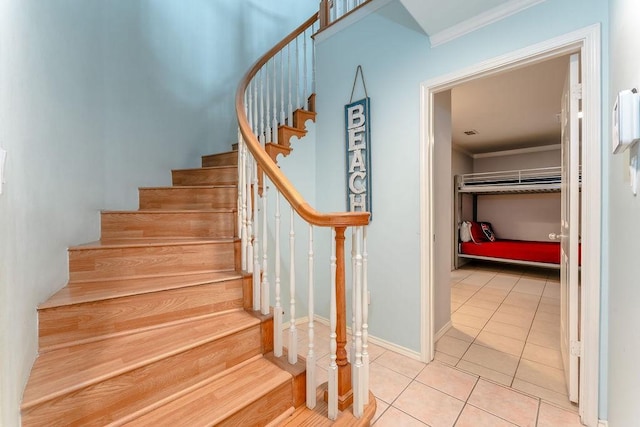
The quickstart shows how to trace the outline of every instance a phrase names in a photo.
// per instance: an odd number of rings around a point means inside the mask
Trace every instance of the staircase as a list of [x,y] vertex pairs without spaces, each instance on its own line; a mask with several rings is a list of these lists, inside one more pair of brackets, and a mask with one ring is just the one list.
[[251,306],[250,294],[243,296],[243,286],[247,280],[240,271],[236,213],[237,195],[237,151],[202,157],[203,168],[172,171],[173,186],[165,188],[140,188],[138,211],[102,211],[102,232],[100,241],[69,248],[69,284],[39,307],[39,356],[34,365],[23,399],[22,418],[24,426],[115,425],[264,425],[299,406],[302,400],[295,396],[294,376],[264,357],[272,348],[271,316],[257,316],[244,308]]

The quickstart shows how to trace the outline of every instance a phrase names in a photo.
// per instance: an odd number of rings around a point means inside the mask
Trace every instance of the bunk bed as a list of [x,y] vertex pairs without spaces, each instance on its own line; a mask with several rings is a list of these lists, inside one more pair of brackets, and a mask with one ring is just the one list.
[[[477,210],[478,196],[500,194],[560,192],[562,183],[561,168],[557,167],[542,168],[458,175],[455,178],[455,202],[456,222],[458,230],[456,268],[460,258],[475,259],[550,268],[560,268],[560,243],[556,241],[536,241],[506,240],[497,238],[493,232],[491,224],[477,221]],[[466,194],[472,196],[472,220],[466,222],[462,216],[462,197]]]

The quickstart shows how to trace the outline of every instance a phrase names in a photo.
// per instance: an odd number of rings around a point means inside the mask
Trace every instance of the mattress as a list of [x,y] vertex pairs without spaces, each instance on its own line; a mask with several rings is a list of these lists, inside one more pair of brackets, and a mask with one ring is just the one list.
[[[560,264],[560,242],[542,242],[530,241],[508,240],[497,240],[493,242],[483,242],[479,243],[469,242],[460,242],[460,254],[479,256],[502,259],[554,264]],[[579,249],[579,260],[581,254]]]

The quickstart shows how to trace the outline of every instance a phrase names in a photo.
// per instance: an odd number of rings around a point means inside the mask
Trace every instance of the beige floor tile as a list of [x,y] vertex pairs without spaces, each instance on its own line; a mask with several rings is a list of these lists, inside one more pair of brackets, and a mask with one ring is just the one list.
[[437,351],[435,351],[434,356],[434,360],[451,366],[454,366],[459,362],[460,358],[458,357],[451,356],[447,354]]
[[466,314],[472,316],[487,320],[494,314],[495,310],[488,309],[476,307],[465,304],[459,308],[458,313]]
[[455,425],[457,427],[517,427],[516,425],[471,405],[466,405],[463,410]]
[[547,283],[543,292],[543,296],[546,297],[556,299],[560,299],[560,285],[559,283],[547,281]]
[[517,326],[524,329],[529,329],[532,323],[533,317],[526,316],[526,317],[515,314],[502,312],[499,308],[494,315],[490,320]]
[[505,304],[520,306],[522,307],[532,309],[530,308],[536,309],[540,301],[541,297],[537,295],[533,295],[512,291],[507,296],[504,301]]
[[472,274],[461,280],[461,283],[484,286],[488,282],[496,275],[492,272],[483,272],[479,271]]
[[462,305],[462,303],[457,303],[452,301],[450,306],[451,312],[452,313],[456,312]]
[[424,368],[416,378],[415,380],[463,401],[466,401],[470,394],[478,379],[477,375],[472,375],[438,362],[432,362]]
[[505,289],[501,289],[486,287],[481,288],[474,296],[479,296],[485,299],[493,298],[495,300],[500,300],[505,298],[509,293],[509,291]]
[[509,387],[513,380],[513,376],[501,373],[490,369],[464,360],[460,360],[457,364],[456,367],[462,370],[479,376],[483,378],[488,379],[497,383],[502,384]]
[[439,339],[436,343],[435,347],[436,351],[447,354],[454,357],[461,358],[464,353],[465,353],[470,345],[469,342],[450,337],[446,335]]
[[503,289],[511,290],[519,280],[519,276],[502,274],[498,274],[492,278],[484,287]]
[[532,324],[531,331],[540,331],[545,333],[552,334],[559,333],[560,327],[560,320],[546,320],[542,317],[536,316]]
[[501,313],[512,314],[528,318],[533,320],[536,312],[536,307],[524,307],[515,305],[511,305],[505,302],[500,305],[500,306],[496,311]]
[[470,297],[465,303],[466,305],[476,307],[492,310],[496,310],[500,306],[501,302],[499,301],[491,301],[480,299],[475,296]]
[[374,424],[389,407],[389,405],[381,400],[380,399],[376,399],[376,411],[373,418],[372,417],[371,423]]
[[532,330],[527,337],[527,341],[537,345],[553,349],[560,350],[560,335],[559,331],[556,333],[548,333],[537,330]]
[[514,292],[518,292],[535,295],[542,295],[546,284],[546,279],[538,279],[534,278],[522,277],[516,284],[513,289]]
[[479,333],[474,342],[476,344],[519,357],[521,356],[523,349],[525,345],[525,341],[523,341],[486,331],[483,331]]
[[407,414],[393,407],[389,407],[380,417],[373,425],[377,427],[428,427],[427,425],[414,418]]
[[464,402],[432,388],[415,381],[414,380],[393,404],[393,406],[408,414],[426,424],[433,427],[448,427],[453,426],[461,411],[464,405]]
[[538,308],[538,313],[546,313],[559,315],[560,313],[560,308],[559,304],[553,304],[545,302],[541,301]]
[[451,271],[451,280],[459,281],[467,277],[471,274],[473,270],[461,269]]
[[370,363],[370,390],[376,397],[389,404],[393,402],[411,382],[411,379],[400,374],[388,368],[378,364],[377,362]]
[[497,334],[520,340],[526,340],[527,336],[529,332],[528,328],[521,327],[519,326],[501,322],[496,320],[492,318],[485,326],[483,330]]
[[554,323],[554,324],[559,325],[560,321],[560,314],[559,305],[558,307],[558,311],[557,313],[553,313],[542,311],[541,312],[540,307],[536,313],[534,320],[540,320],[542,321]]
[[563,370],[544,365],[539,363],[524,359],[521,360],[515,375],[515,378],[522,380],[541,387],[546,388],[558,393],[562,393],[566,392],[566,388]]
[[513,380],[512,388],[519,390],[528,394],[539,398],[543,400],[571,411],[577,412],[577,406],[570,402],[566,394],[558,393],[553,391],[521,380],[517,378]]
[[455,325],[450,328],[445,335],[450,337],[465,341],[471,343],[480,332],[480,329],[470,327],[462,325]]
[[370,362],[371,362],[375,360],[387,351],[387,350],[383,348],[378,345],[370,343],[368,343],[367,351],[369,355],[369,358]]
[[552,349],[544,347],[529,342],[525,345],[522,358],[528,360],[540,363],[544,365],[559,369],[563,369],[563,364],[561,354],[559,350]]
[[471,292],[475,293],[477,291],[481,288],[482,288],[482,285],[480,285],[472,283],[467,283],[463,280],[463,281],[459,282],[455,285],[454,285],[452,289],[457,289]]
[[476,291],[473,291],[464,289],[460,289],[454,286],[451,290],[451,294],[452,298],[456,298],[456,301],[465,300],[465,301],[470,298],[470,297],[476,293]]
[[470,397],[468,403],[519,426],[535,427],[539,402],[535,399],[505,387],[481,379],[479,380]]
[[542,402],[540,406],[538,418],[538,427],[555,427],[559,426],[568,427],[581,427],[582,423],[580,422],[579,415],[576,413],[562,409],[544,402]]
[[460,309],[451,315],[452,323],[456,326],[461,325],[475,328],[482,329],[489,319],[475,316],[463,313],[460,313]]
[[461,359],[505,374],[513,376],[518,366],[518,357],[499,351],[485,347],[473,343]]
[[426,365],[425,363],[415,360],[403,355],[390,351],[388,351],[376,359],[376,363],[377,363],[399,373],[410,378],[415,378],[423,369]]

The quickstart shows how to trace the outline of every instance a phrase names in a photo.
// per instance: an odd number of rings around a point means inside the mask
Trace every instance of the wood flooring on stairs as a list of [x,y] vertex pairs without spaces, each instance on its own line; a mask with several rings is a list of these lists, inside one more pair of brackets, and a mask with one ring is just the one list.
[[[22,426],[199,426],[222,425],[234,426],[297,425],[319,425],[299,407],[304,401],[304,369],[294,372],[268,353],[273,347],[272,317],[250,312],[251,296],[246,290],[249,278],[240,269],[240,242],[237,227],[237,151],[203,156],[201,168],[172,170],[172,187],[139,188],[139,209],[134,211],[101,211],[101,240],[69,248],[69,283],[39,306],[39,355],[32,369],[22,400]],[[301,123],[314,118],[314,113],[297,113],[294,120]]]

